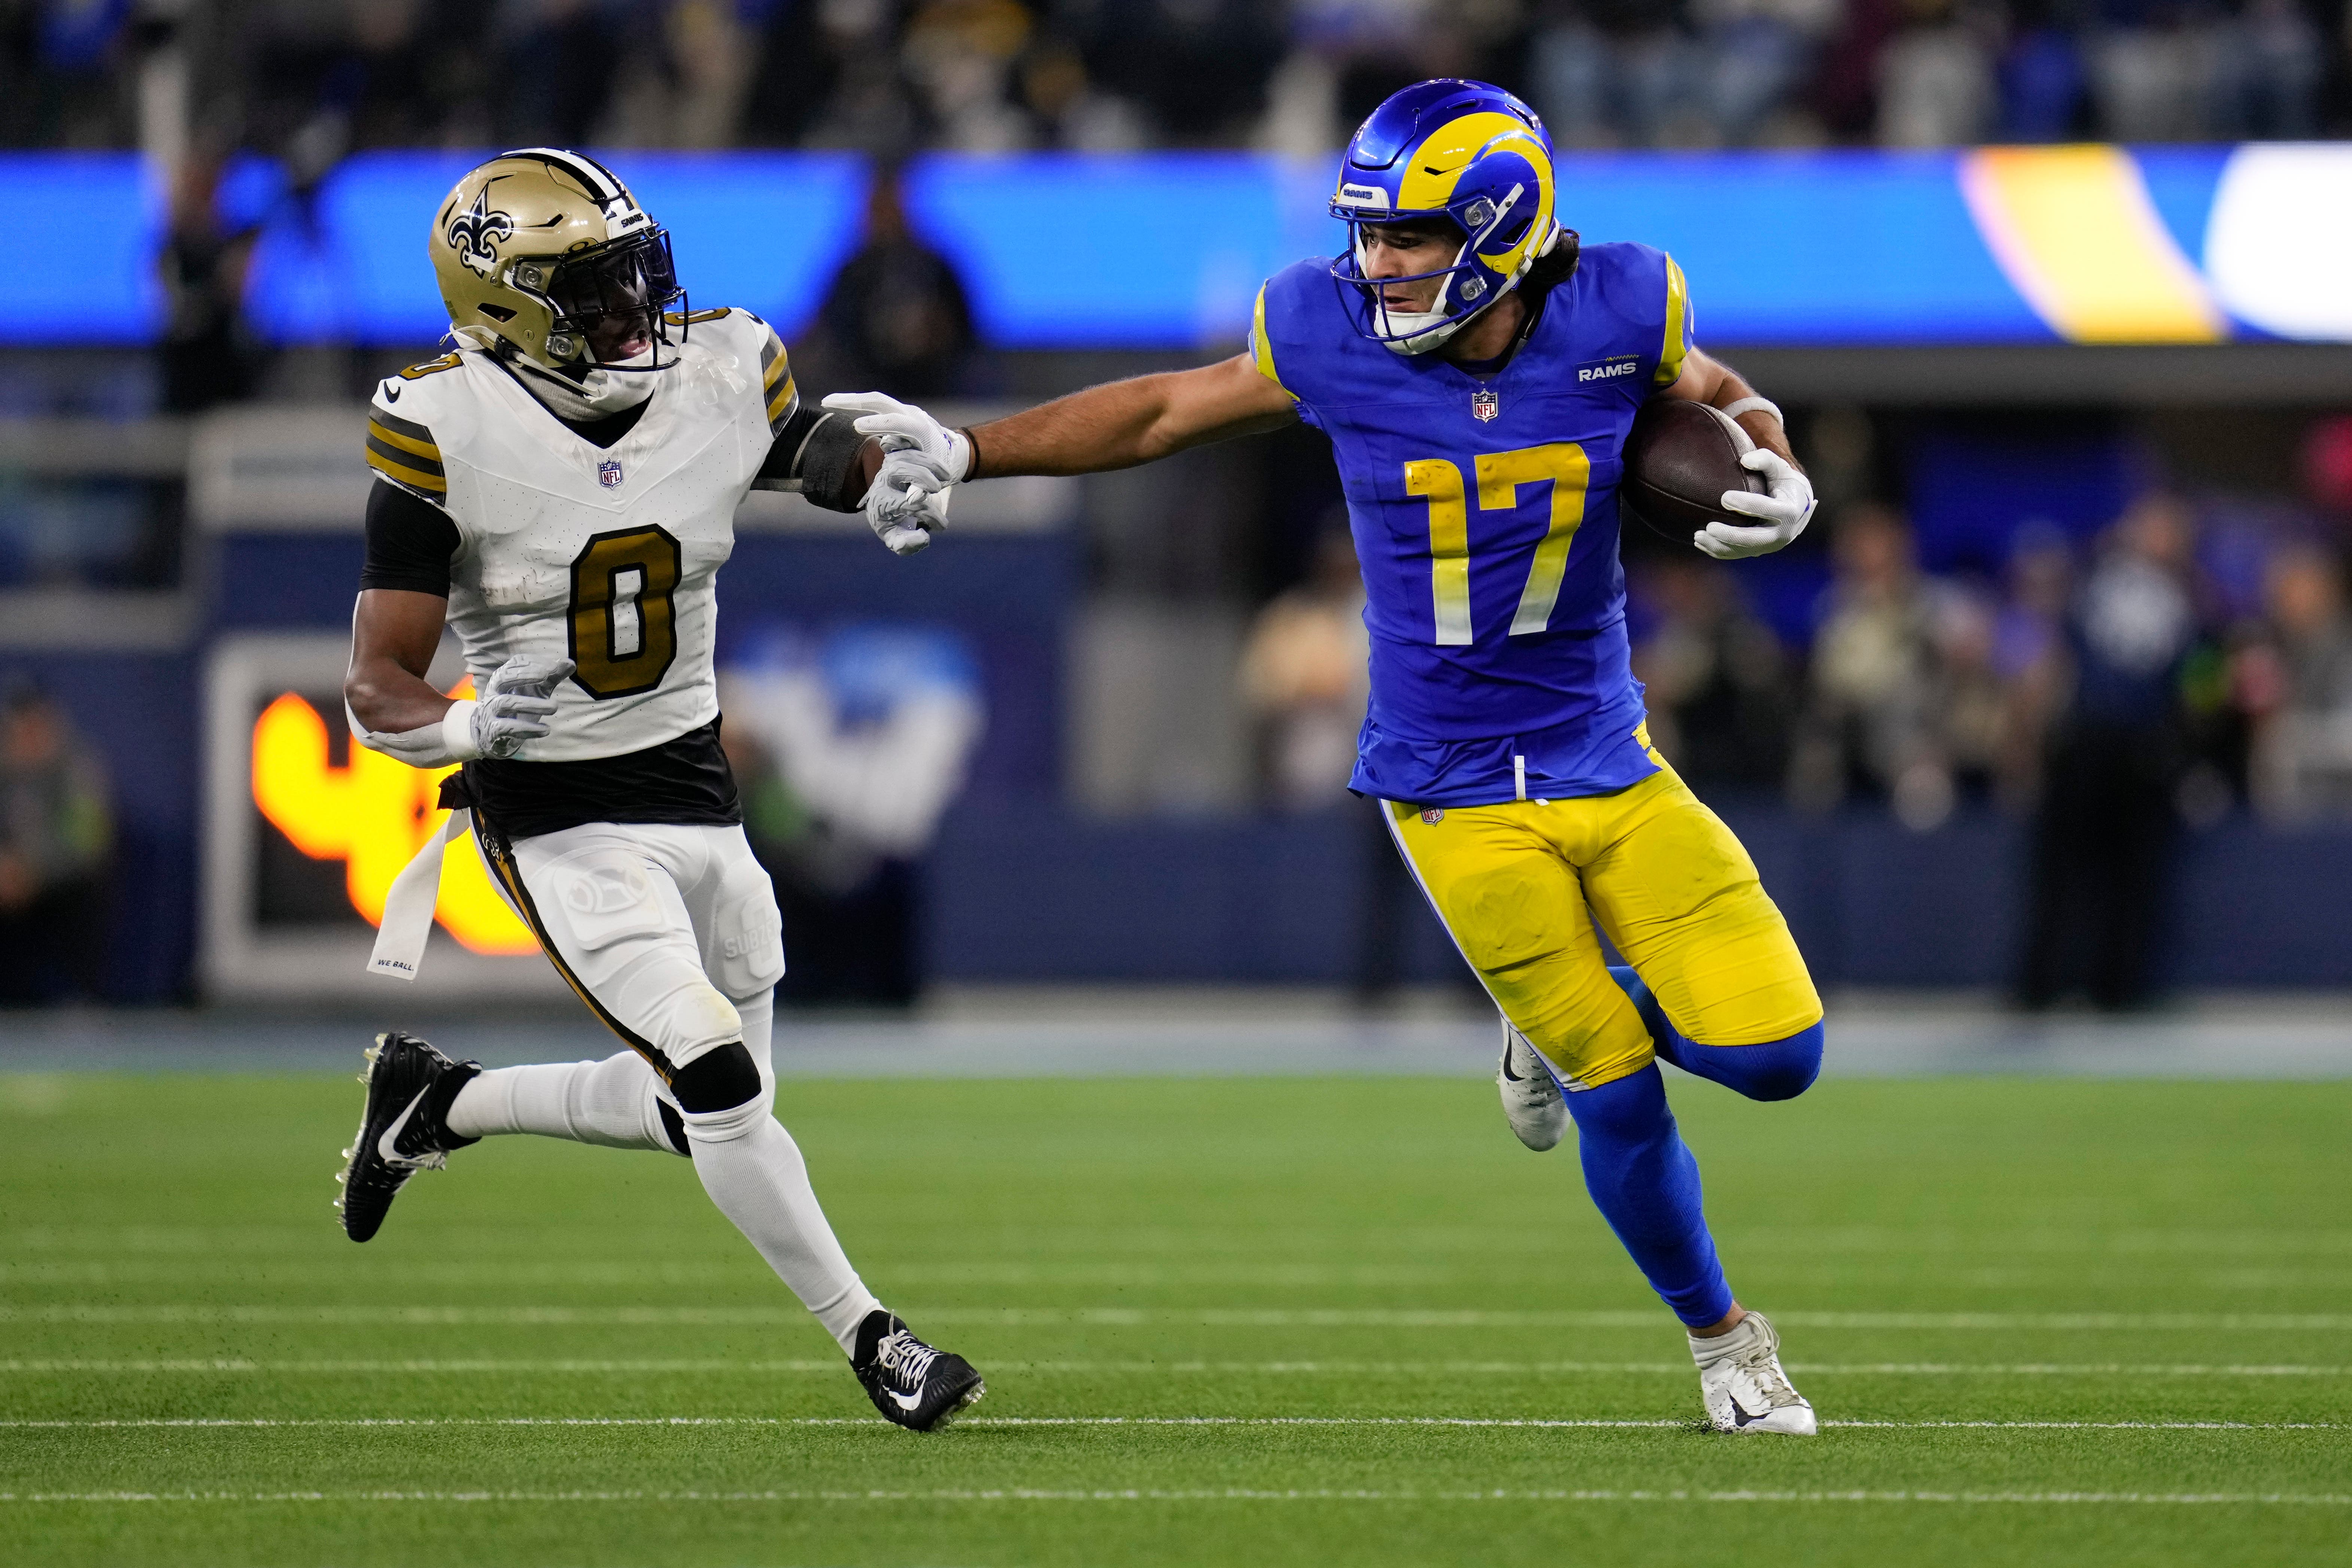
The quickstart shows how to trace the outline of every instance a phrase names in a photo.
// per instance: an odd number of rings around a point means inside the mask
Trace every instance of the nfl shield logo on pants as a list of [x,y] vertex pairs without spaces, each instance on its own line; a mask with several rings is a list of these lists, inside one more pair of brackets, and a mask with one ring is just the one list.
[[1473,395],[1473,414],[1480,422],[1490,422],[1499,416],[1499,394],[1492,389],[1480,389]]
[[599,463],[597,472],[600,485],[607,489],[618,488],[623,483],[624,474],[622,464],[618,460],[607,459]]

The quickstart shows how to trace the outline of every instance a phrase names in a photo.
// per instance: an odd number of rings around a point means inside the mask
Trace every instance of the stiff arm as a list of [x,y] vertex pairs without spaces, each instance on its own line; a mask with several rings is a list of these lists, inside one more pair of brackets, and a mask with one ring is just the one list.
[[1020,475],[1075,475],[1135,467],[1195,446],[1283,427],[1298,418],[1295,400],[1259,371],[1252,356],[1245,353],[1200,368],[1137,377],[1092,387],[965,431],[973,451],[964,479]]

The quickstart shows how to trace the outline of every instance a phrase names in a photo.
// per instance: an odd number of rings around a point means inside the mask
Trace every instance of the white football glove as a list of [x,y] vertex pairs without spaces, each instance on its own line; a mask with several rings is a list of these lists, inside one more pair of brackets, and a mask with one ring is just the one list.
[[1743,526],[1716,521],[1694,535],[1695,547],[1718,560],[1738,560],[1771,552],[1786,547],[1802,533],[1817,504],[1809,479],[1776,453],[1760,447],[1741,457],[1741,466],[1766,478],[1768,490],[1763,496],[1742,491],[1726,491],[1720,500],[1725,510],[1761,519],[1763,526]]
[[512,757],[527,741],[547,736],[551,730],[543,721],[556,712],[557,705],[551,694],[556,686],[573,673],[575,666],[572,659],[519,657],[507,660],[491,677],[473,703],[468,725],[475,755],[500,759]]
[[367,731],[346,703],[346,715],[352,735],[362,745],[418,768],[436,768],[485,756],[511,758],[526,742],[551,733],[544,721],[557,710],[551,694],[554,687],[575,670],[571,659],[519,658],[508,660],[492,676],[478,698],[455,700],[437,722],[400,732]]
[[826,409],[860,414],[853,426],[859,434],[878,438],[886,452],[908,450],[919,451],[939,466],[949,484],[961,481],[970,470],[971,443],[961,433],[944,426],[926,410],[877,392],[828,395],[822,402]]
[[933,533],[945,528],[953,483],[940,464],[917,449],[888,451],[865,499],[864,508],[870,526],[892,553],[903,556],[919,552],[931,542]]

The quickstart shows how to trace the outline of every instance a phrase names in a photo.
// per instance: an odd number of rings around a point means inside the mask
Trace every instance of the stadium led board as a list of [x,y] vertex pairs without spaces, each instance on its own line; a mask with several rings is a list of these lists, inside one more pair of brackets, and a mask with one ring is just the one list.
[[[1755,346],[2217,342],[2252,339],[2352,342],[2352,290],[2341,286],[2341,258],[2352,252],[2352,148],[2331,143],[2203,148],[2025,147],[1937,152],[1860,151],[1578,154],[1561,160],[1562,217],[1591,243],[1634,238],[1672,251],[1689,278],[1706,341]],[[1336,252],[1342,231],[1325,213],[1328,169],[1239,153],[929,156],[908,169],[906,202],[916,227],[958,265],[986,341],[1003,349],[1189,348],[1237,342],[1260,280],[1289,261]],[[424,345],[446,327],[424,252],[425,217],[478,153],[402,153],[355,156],[310,194],[289,192],[274,166],[252,161],[231,169],[221,201],[230,225],[259,225],[248,300],[257,327],[276,342]],[[677,261],[697,303],[745,305],[797,334],[858,239],[868,170],[852,154],[622,153],[609,158],[676,237]],[[138,343],[154,336],[162,308],[154,265],[162,205],[133,155],[34,153],[0,157],[0,193],[15,209],[43,212],[53,262],[17,279],[10,338],[18,344]]]
[[[357,996],[394,1003],[404,999],[404,983],[368,974],[365,965],[392,883],[417,848],[447,820],[437,803],[439,780],[455,768],[420,771],[350,742],[340,689],[350,642],[340,635],[297,634],[225,637],[213,651],[207,677],[207,800],[204,837],[204,964],[207,994],[221,998]],[[436,994],[528,994],[548,999],[562,993],[528,928],[498,894],[479,855],[457,843],[445,857],[428,961]],[[445,690],[463,695],[471,681],[436,667]]]

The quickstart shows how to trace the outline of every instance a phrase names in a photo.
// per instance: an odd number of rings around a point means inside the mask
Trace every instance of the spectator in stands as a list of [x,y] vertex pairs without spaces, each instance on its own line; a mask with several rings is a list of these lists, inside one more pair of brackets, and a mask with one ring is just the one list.
[[1791,664],[1771,629],[1747,609],[1729,571],[1714,563],[1669,557],[1649,565],[1639,585],[1657,621],[1633,651],[1634,673],[1646,684],[1651,740],[1681,774],[1703,794],[1714,789],[1769,790],[1786,775],[1794,694]]
[[96,999],[103,966],[112,817],[105,773],[53,701],[31,687],[18,687],[0,701],[0,1005]]
[[190,415],[249,395],[258,376],[260,351],[245,321],[243,303],[247,273],[259,230],[250,226],[229,231],[221,222],[216,203],[218,165],[209,160],[193,159],[180,170],[160,265],[168,312],[159,349],[163,408],[168,413]]
[[2025,531],[2012,546],[2007,574],[2007,595],[1995,624],[1992,659],[2005,699],[2004,749],[1997,784],[1998,798],[2011,809],[2032,809],[2040,801],[2046,740],[2064,699],[2070,667],[2064,649],[2065,623],[2073,588],[2074,552],[2064,536],[2053,530],[2035,528]]
[[932,127],[932,143],[962,152],[1000,153],[1026,147],[1033,132],[1026,116],[1008,100],[1013,68],[1033,29],[1030,13],[1013,0],[933,0],[914,9],[900,50],[905,77],[916,87]]
[[1701,59],[1687,29],[1687,11],[1684,4],[1649,4],[1640,0],[1582,0],[1547,6],[1533,33],[1528,54],[1529,91],[1556,142],[1563,147],[1657,146],[1706,140],[1700,90]]
[[1904,0],[1905,23],[1887,39],[1877,58],[1878,140],[1884,146],[1941,147],[1976,142],[1991,128],[1996,102],[1992,32],[1994,18],[1982,11],[1947,0]]
[[814,340],[795,353],[804,384],[874,388],[908,400],[950,395],[961,391],[976,342],[968,300],[961,279],[950,259],[914,233],[907,221],[898,175],[894,170],[877,170],[867,200],[865,234],[859,247],[837,270],[819,308]]
[[[2327,68],[2327,44],[2313,23],[2307,7],[2294,0],[2244,0],[2223,29],[2214,67],[2212,121],[2208,133],[2219,140],[2305,140],[2317,136],[2319,92]],[[2340,34],[2346,23],[2340,14],[2336,22]]]
[[1937,736],[1936,618],[1930,598],[1917,572],[1910,531],[1897,513],[1878,503],[1862,503],[1840,516],[1832,542],[1835,566],[1827,615],[1813,646],[1809,695],[1794,747],[1790,775],[1791,798],[1801,806],[1822,810],[1851,795],[1891,800],[1906,788],[1932,802],[1940,795],[1948,810],[1949,791]]
[[1342,528],[1321,536],[1308,581],[1276,597],[1261,610],[1246,639],[1240,671],[1244,700],[1255,723],[1260,799],[1284,810],[1317,809],[1345,800],[1368,696],[1369,638],[1363,621],[1364,598],[1352,539]]
[[2277,700],[2261,723],[2255,744],[2255,783],[2260,805],[2273,814],[2287,817],[2352,815],[2352,622],[2345,608],[2341,563],[2333,553],[2310,543],[2295,543],[2277,552],[2268,573],[2269,623],[2279,668]]
[[1798,102],[1825,42],[1845,18],[1843,0],[1692,0],[1700,52],[1701,108],[1710,121],[1713,142],[1731,147],[1762,142],[1818,142],[1823,134],[1816,121],[1798,115]]
[[1237,145],[1248,141],[1264,110],[1267,83],[1285,55],[1282,11],[1259,0],[1118,0],[1115,4],[1067,5],[1058,9],[1070,26],[1090,79],[1101,88],[1138,104],[1159,142],[1181,145]]
[[24,95],[0,107],[0,116],[32,145],[77,148],[127,146],[136,135],[133,6],[125,0],[19,0],[6,8],[5,78],[16,78],[22,65]]
[[2146,1005],[2156,993],[2155,965],[2179,829],[2174,793],[2181,759],[2180,673],[2200,630],[2189,583],[2192,524],[2184,503],[2160,491],[2141,498],[2111,531],[2067,617],[2065,642],[2072,689],[2050,732],[2042,805],[2035,828],[2030,914],[2019,984],[2020,1001],[2031,1009],[2049,1006],[2079,975],[2095,1006],[2115,1011]]
[[2063,25],[2063,0],[2016,0],[2011,6],[2011,29],[1998,66],[2000,101],[2000,137],[2008,142],[2056,142],[2078,139],[2082,132],[2086,76],[2079,42],[2074,32]]
[[2326,49],[2309,17],[2294,0],[2248,0],[2231,7],[2171,0],[2100,0],[2097,22],[2085,37],[2089,75],[2103,137],[2124,142],[2307,136],[2315,129],[2318,89],[2324,74]]
[[1897,796],[1907,825],[1920,829],[1939,824],[1960,800],[1982,804],[2000,795],[2011,757],[2014,709],[1999,665],[1999,610],[1984,595],[1956,586],[1933,597],[1935,654],[1934,755],[1928,771],[1916,775],[1906,796]]
[[646,30],[646,5],[630,4],[609,6],[589,0],[515,0],[499,9],[501,92],[493,96],[499,141],[509,146],[584,146],[595,137],[611,105],[616,77],[623,62],[643,58]]

